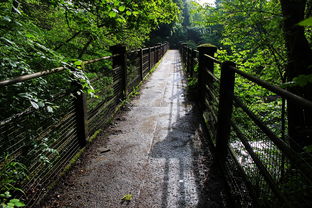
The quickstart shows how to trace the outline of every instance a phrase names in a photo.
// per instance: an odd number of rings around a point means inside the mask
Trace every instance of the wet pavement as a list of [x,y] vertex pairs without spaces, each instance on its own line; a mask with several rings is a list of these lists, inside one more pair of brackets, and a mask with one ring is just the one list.
[[[184,90],[186,86],[186,82],[183,76],[181,65],[180,56],[177,50],[169,50],[164,57],[156,70],[142,87],[141,93],[127,106],[128,110],[122,113],[107,131],[108,135],[99,137],[90,146],[84,155],[66,178],[61,181],[59,187],[54,191],[49,200],[43,207],[49,208],[53,207],[80,208],[116,208],[120,207],[143,208],[160,208],[227,207],[227,200],[221,175],[213,164],[211,154],[208,149],[203,143],[203,139],[199,130],[198,114],[196,110],[186,99]],[[131,200],[121,200],[127,194],[131,195]]]

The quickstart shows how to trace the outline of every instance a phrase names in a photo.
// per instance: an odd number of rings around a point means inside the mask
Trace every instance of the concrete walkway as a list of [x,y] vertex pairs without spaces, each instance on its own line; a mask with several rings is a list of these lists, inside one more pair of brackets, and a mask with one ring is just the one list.
[[[92,144],[78,164],[63,183],[49,202],[43,207],[116,208],[121,207],[144,208],[168,208],[211,207],[225,207],[226,201],[222,182],[212,166],[211,156],[207,149],[203,147],[199,131],[196,111],[186,100],[184,90],[186,84],[181,69],[180,54],[175,50],[170,50],[164,57],[157,70],[153,73],[148,82],[143,85],[140,96],[130,103],[127,111],[122,113],[117,119],[113,126],[109,129],[110,135],[106,137],[101,137]],[[134,197],[129,201],[120,200],[125,194],[130,194]]]

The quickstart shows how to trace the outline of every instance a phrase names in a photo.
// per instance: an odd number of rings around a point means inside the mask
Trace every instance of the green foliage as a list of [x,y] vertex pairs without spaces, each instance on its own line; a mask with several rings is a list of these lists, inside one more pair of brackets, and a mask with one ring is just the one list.
[[13,191],[20,191],[22,192],[23,191],[14,185],[16,184],[22,180],[27,177],[26,172],[26,166],[21,163],[11,160],[7,154],[4,158],[0,158],[2,159],[0,165],[0,192]]
[[298,23],[298,25],[303,26],[312,26],[312,17],[310,17]]
[[303,74],[301,75],[300,75],[296,77],[290,82],[285,83],[281,86],[286,87],[290,87],[297,86],[302,87],[307,86],[307,85],[312,83],[312,74],[305,75]]
[[[113,95],[113,77],[104,75],[103,69],[111,71],[111,61],[102,61],[91,66],[85,66],[83,61],[111,55],[108,47],[118,44],[125,44],[129,49],[141,47],[148,38],[151,30],[157,28],[159,24],[170,23],[178,18],[179,11],[177,5],[171,0],[101,0],[97,1],[83,0],[75,1],[53,0],[18,0],[0,1],[0,63],[1,69],[0,80],[5,80],[62,66],[67,69],[61,72],[3,87],[0,92],[0,117],[1,125],[6,125],[12,128],[13,119],[19,119],[17,130],[10,132],[8,128],[1,133],[1,142],[3,142],[0,157],[4,158],[6,153],[11,154],[26,165],[12,161],[0,163],[0,181],[1,207],[22,207],[23,203],[11,197],[16,191],[22,191],[17,187],[21,181],[27,180],[25,166],[35,165],[44,168],[51,167],[60,156],[58,151],[63,149],[55,142],[66,134],[74,134],[66,129],[62,132],[57,130],[58,124],[66,121],[72,112],[75,100],[75,93],[87,92],[94,102],[87,106],[91,108]],[[18,140],[19,150],[11,144]],[[102,96],[97,100],[97,94]],[[96,82],[91,81],[98,78]],[[70,127],[74,120],[68,125]]]
[[18,199],[16,199],[12,196],[10,192],[18,191],[19,192],[23,193],[23,190],[22,190],[17,186],[19,182],[20,182],[25,178],[27,178],[27,170],[26,166],[9,158],[9,156],[8,155],[3,158],[2,159],[1,157],[2,161],[0,164],[0,207],[3,208],[23,207],[26,205]]
[[9,192],[5,192],[4,194],[0,194],[0,199],[1,197],[3,202],[1,202],[0,207],[3,208],[8,208],[21,207],[25,207],[25,204],[18,199],[8,199],[12,197]]

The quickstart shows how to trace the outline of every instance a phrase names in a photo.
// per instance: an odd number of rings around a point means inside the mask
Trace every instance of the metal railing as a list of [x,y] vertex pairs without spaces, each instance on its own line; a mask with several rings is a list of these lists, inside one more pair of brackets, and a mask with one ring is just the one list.
[[[186,69],[188,76],[198,80],[198,102],[203,114],[208,135],[216,154],[216,158],[223,170],[232,190],[233,198],[240,207],[312,207],[311,195],[312,191],[312,160],[311,153],[303,147],[298,150],[298,145],[287,133],[288,122],[286,104],[290,102],[294,103],[307,112],[312,110],[312,102],[279,87],[239,70],[234,62],[222,62],[213,57],[217,49],[212,46],[202,46],[195,50],[190,48],[183,44],[181,48],[182,60]],[[254,90],[268,94],[274,98],[272,101],[266,101],[264,96],[258,99],[259,103],[253,103],[252,99],[244,97],[242,91],[246,91],[241,80],[245,80],[250,90]],[[239,84],[235,77],[241,77]],[[266,105],[268,109],[258,108]],[[267,119],[273,113],[275,115]]]
[[[83,75],[79,70],[72,67],[61,67],[18,77],[8,80],[0,81],[1,95],[1,106],[5,106],[6,111],[1,112],[0,131],[0,168],[2,168],[6,157],[23,164],[27,167],[27,177],[17,183],[18,187],[22,189],[25,194],[20,194],[21,199],[27,203],[27,207],[31,207],[37,204],[48,192],[51,185],[59,178],[60,174],[73,158],[87,143],[91,138],[96,136],[108,124],[120,105],[127,97],[140,83],[162,57],[169,48],[168,43],[128,52],[124,46],[115,46],[111,47],[112,56],[103,57],[98,59],[84,61],[81,65],[84,71],[89,73],[89,81],[94,88],[96,97],[83,93],[83,84],[78,81]],[[31,97],[36,92],[36,98]],[[12,108],[18,106],[17,110]],[[16,97],[20,97],[17,102]],[[33,91],[24,91],[29,89]],[[34,86],[31,88],[26,86]]]

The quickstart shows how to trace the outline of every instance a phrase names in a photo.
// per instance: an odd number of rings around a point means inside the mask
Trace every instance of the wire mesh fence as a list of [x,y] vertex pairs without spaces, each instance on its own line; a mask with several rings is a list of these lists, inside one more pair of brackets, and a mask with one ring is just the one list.
[[[55,70],[49,70],[35,74],[18,77],[10,80],[0,81],[1,109],[0,120],[0,177],[10,174],[15,163],[23,164],[25,173],[17,175],[11,184],[1,184],[0,191],[3,192],[7,190],[24,201],[28,207],[33,207],[48,193],[52,185],[59,178],[60,174],[73,158],[85,145],[87,140],[108,124],[118,107],[126,97],[142,80],[141,73],[145,77],[152,68],[168,48],[168,44],[162,44],[156,50],[155,46],[152,53],[150,48],[122,54],[117,53],[107,57],[86,61],[82,64],[87,78],[94,89],[93,95],[84,93],[83,87],[79,81],[82,75],[79,70],[68,67],[60,67]],[[128,57],[123,65],[119,63],[121,57]],[[153,58],[156,52],[160,55],[157,59]]]
[[[304,109],[300,111],[308,116],[312,108],[311,101],[307,100],[241,71],[236,68],[233,63],[226,62],[222,63],[214,58],[211,50],[199,48],[199,68],[199,73],[195,74],[199,79],[200,102],[209,135],[216,150],[217,158],[225,171],[227,179],[231,187],[234,200],[236,200],[240,207],[250,207],[254,206],[267,207],[312,207],[311,197],[312,185],[311,179],[312,158],[309,149],[309,141],[303,147],[301,142],[288,135],[289,129],[287,106],[289,102],[297,103],[298,107]],[[196,59],[196,51],[190,49],[185,45],[181,48],[182,59],[189,74],[193,74],[194,66],[191,59]],[[228,123],[220,122],[222,111],[230,112]],[[229,91],[230,80],[228,79],[229,73],[233,73],[233,78],[234,87],[233,92]],[[231,125],[228,135],[221,131],[228,131],[222,125]],[[222,82],[226,87],[227,92],[220,91]],[[218,63],[222,66],[214,67],[214,63]],[[305,128],[309,129],[307,121]],[[233,107],[233,112],[228,110]]]

